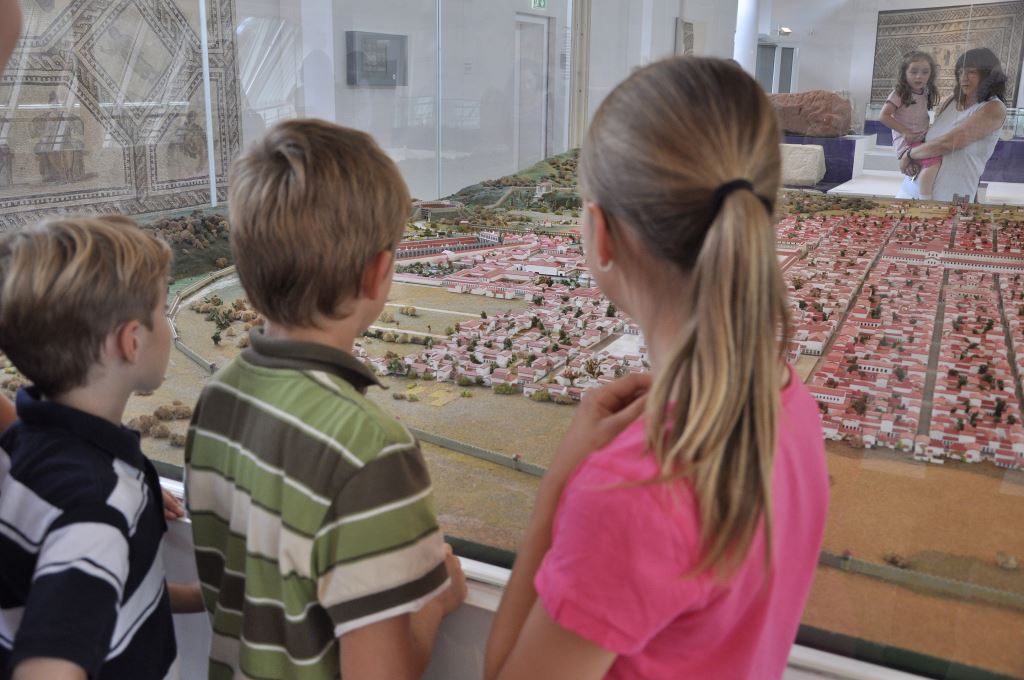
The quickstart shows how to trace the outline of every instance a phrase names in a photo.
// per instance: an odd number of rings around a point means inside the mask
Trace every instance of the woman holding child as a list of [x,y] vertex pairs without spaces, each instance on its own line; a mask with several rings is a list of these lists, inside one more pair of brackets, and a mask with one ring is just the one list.
[[780,186],[779,132],[773,109],[755,80],[725,60],[676,58],[641,68],[611,92],[597,112],[581,152],[579,170],[585,209],[583,230],[586,258],[602,291],[640,326],[650,347],[651,377],[632,375],[586,396],[543,481],[536,507],[491,634],[486,655],[486,678],[499,680],[558,678],[781,678],[814,572],[824,528],[828,483],[817,405],[783,357],[789,330],[785,289],[775,255],[774,202]]
[[[983,171],[996,146],[1006,115],[1005,95],[1006,79],[999,59],[989,48],[974,48],[962,54],[955,64],[956,84],[953,95],[942,104],[924,143],[906,150],[901,159],[901,171],[909,177],[917,177],[920,170],[918,160],[942,156],[942,164],[935,179],[932,199],[940,201],[951,201],[955,195],[967,196],[973,201]],[[896,198],[920,198],[920,189],[917,182],[906,178]]]

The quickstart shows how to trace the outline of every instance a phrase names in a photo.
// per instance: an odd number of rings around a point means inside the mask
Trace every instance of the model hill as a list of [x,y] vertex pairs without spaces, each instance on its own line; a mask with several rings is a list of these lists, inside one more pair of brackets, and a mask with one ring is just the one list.
[[579,150],[573,149],[564,153],[549,157],[520,172],[495,179],[484,180],[464,188],[450,196],[445,200],[457,201],[469,206],[498,207],[510,202],[507,207],[520,208],[528,189],[531,196],[536,186],[543,183],[550,183],[551,192],[545,195],[545,202],[553,209],[579,206],[579,200],[576,190],[577,179],[576,175]]
[[137,217],[138,224],[169,244],[173,253],[171,277],[175,279],[199,275],[225,267],[232,260],[228,238],[229,228],[227,214],[221,209],[205,209],[182,213],[142,216]]
[[[535,209],[542,206],[553,212],[580,207],[580,201],[577,188],[577,168],[579,149],[573,149],[567,152],[549,157],[518,173],[480,182],[466,187],[446,198],[461,203],[467,207],[502,208],[514,210]],[[786,190],[781,193],[783,214],[810,214],[833,211],[856,212],[878,208],[877,202],[865,198],[837,196],[810,192]],[[535,197],[535,188],[542,183],[549,183],[549,190],[540,198]]]

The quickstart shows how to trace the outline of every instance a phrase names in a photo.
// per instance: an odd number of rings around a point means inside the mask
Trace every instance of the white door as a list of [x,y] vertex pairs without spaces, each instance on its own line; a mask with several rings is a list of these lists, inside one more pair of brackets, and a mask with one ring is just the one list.
[[515,113],[513,143],[513,159],[516,170],[524,169],[547,157],[548,102],[549,18],[518,14],[516,18],[515,56],[514,67],[514,107]]

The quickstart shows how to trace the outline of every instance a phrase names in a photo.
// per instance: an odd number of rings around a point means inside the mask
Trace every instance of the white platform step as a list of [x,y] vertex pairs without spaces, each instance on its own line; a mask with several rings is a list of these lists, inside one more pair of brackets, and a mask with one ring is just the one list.
[[[851,180],[832,189],[827,193],[854,196],[894,197],[902,183],[903,177],[899,172],[864,170],[861,174],[856,176]],[[1002,204],[1024,206],[1024,183],[988,182],[986,203],[992,205],[998,205]]]
[[895,196],[902,182],[902,175],[897,171],[864,170],[859,175],[855,175],[851,180],[828,191],[829,194],[870,196]]
[[863,171],[880,171],[899,172],[899,164],[892,146],[876,146],[865,149]]

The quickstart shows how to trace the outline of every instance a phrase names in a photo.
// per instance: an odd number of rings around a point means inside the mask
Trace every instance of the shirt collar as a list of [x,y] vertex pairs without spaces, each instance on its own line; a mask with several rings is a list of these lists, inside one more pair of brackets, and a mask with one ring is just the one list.
[[253,329],[250,333],[250,347],[243,351],[242,357],[249,363],[266,368],[284,368],[298,370],[317,370],[331,373],[350,383],[357,390],[364,393],[370,385],[383,386],[370,369],[348,352],[322,344],[288,339],[267,337],[262,329]]
[[116,425],[102,418],[68,406],[44,399],[36,387],[30,386],[19,390],[16,396],[16,409],[19,420],[28,425],[49,429],[62,429],[104,451],[115,458],[119,458],[140,469],[145,470],[145,460],[140,447],[140,436],[138,432],[122,425]]

